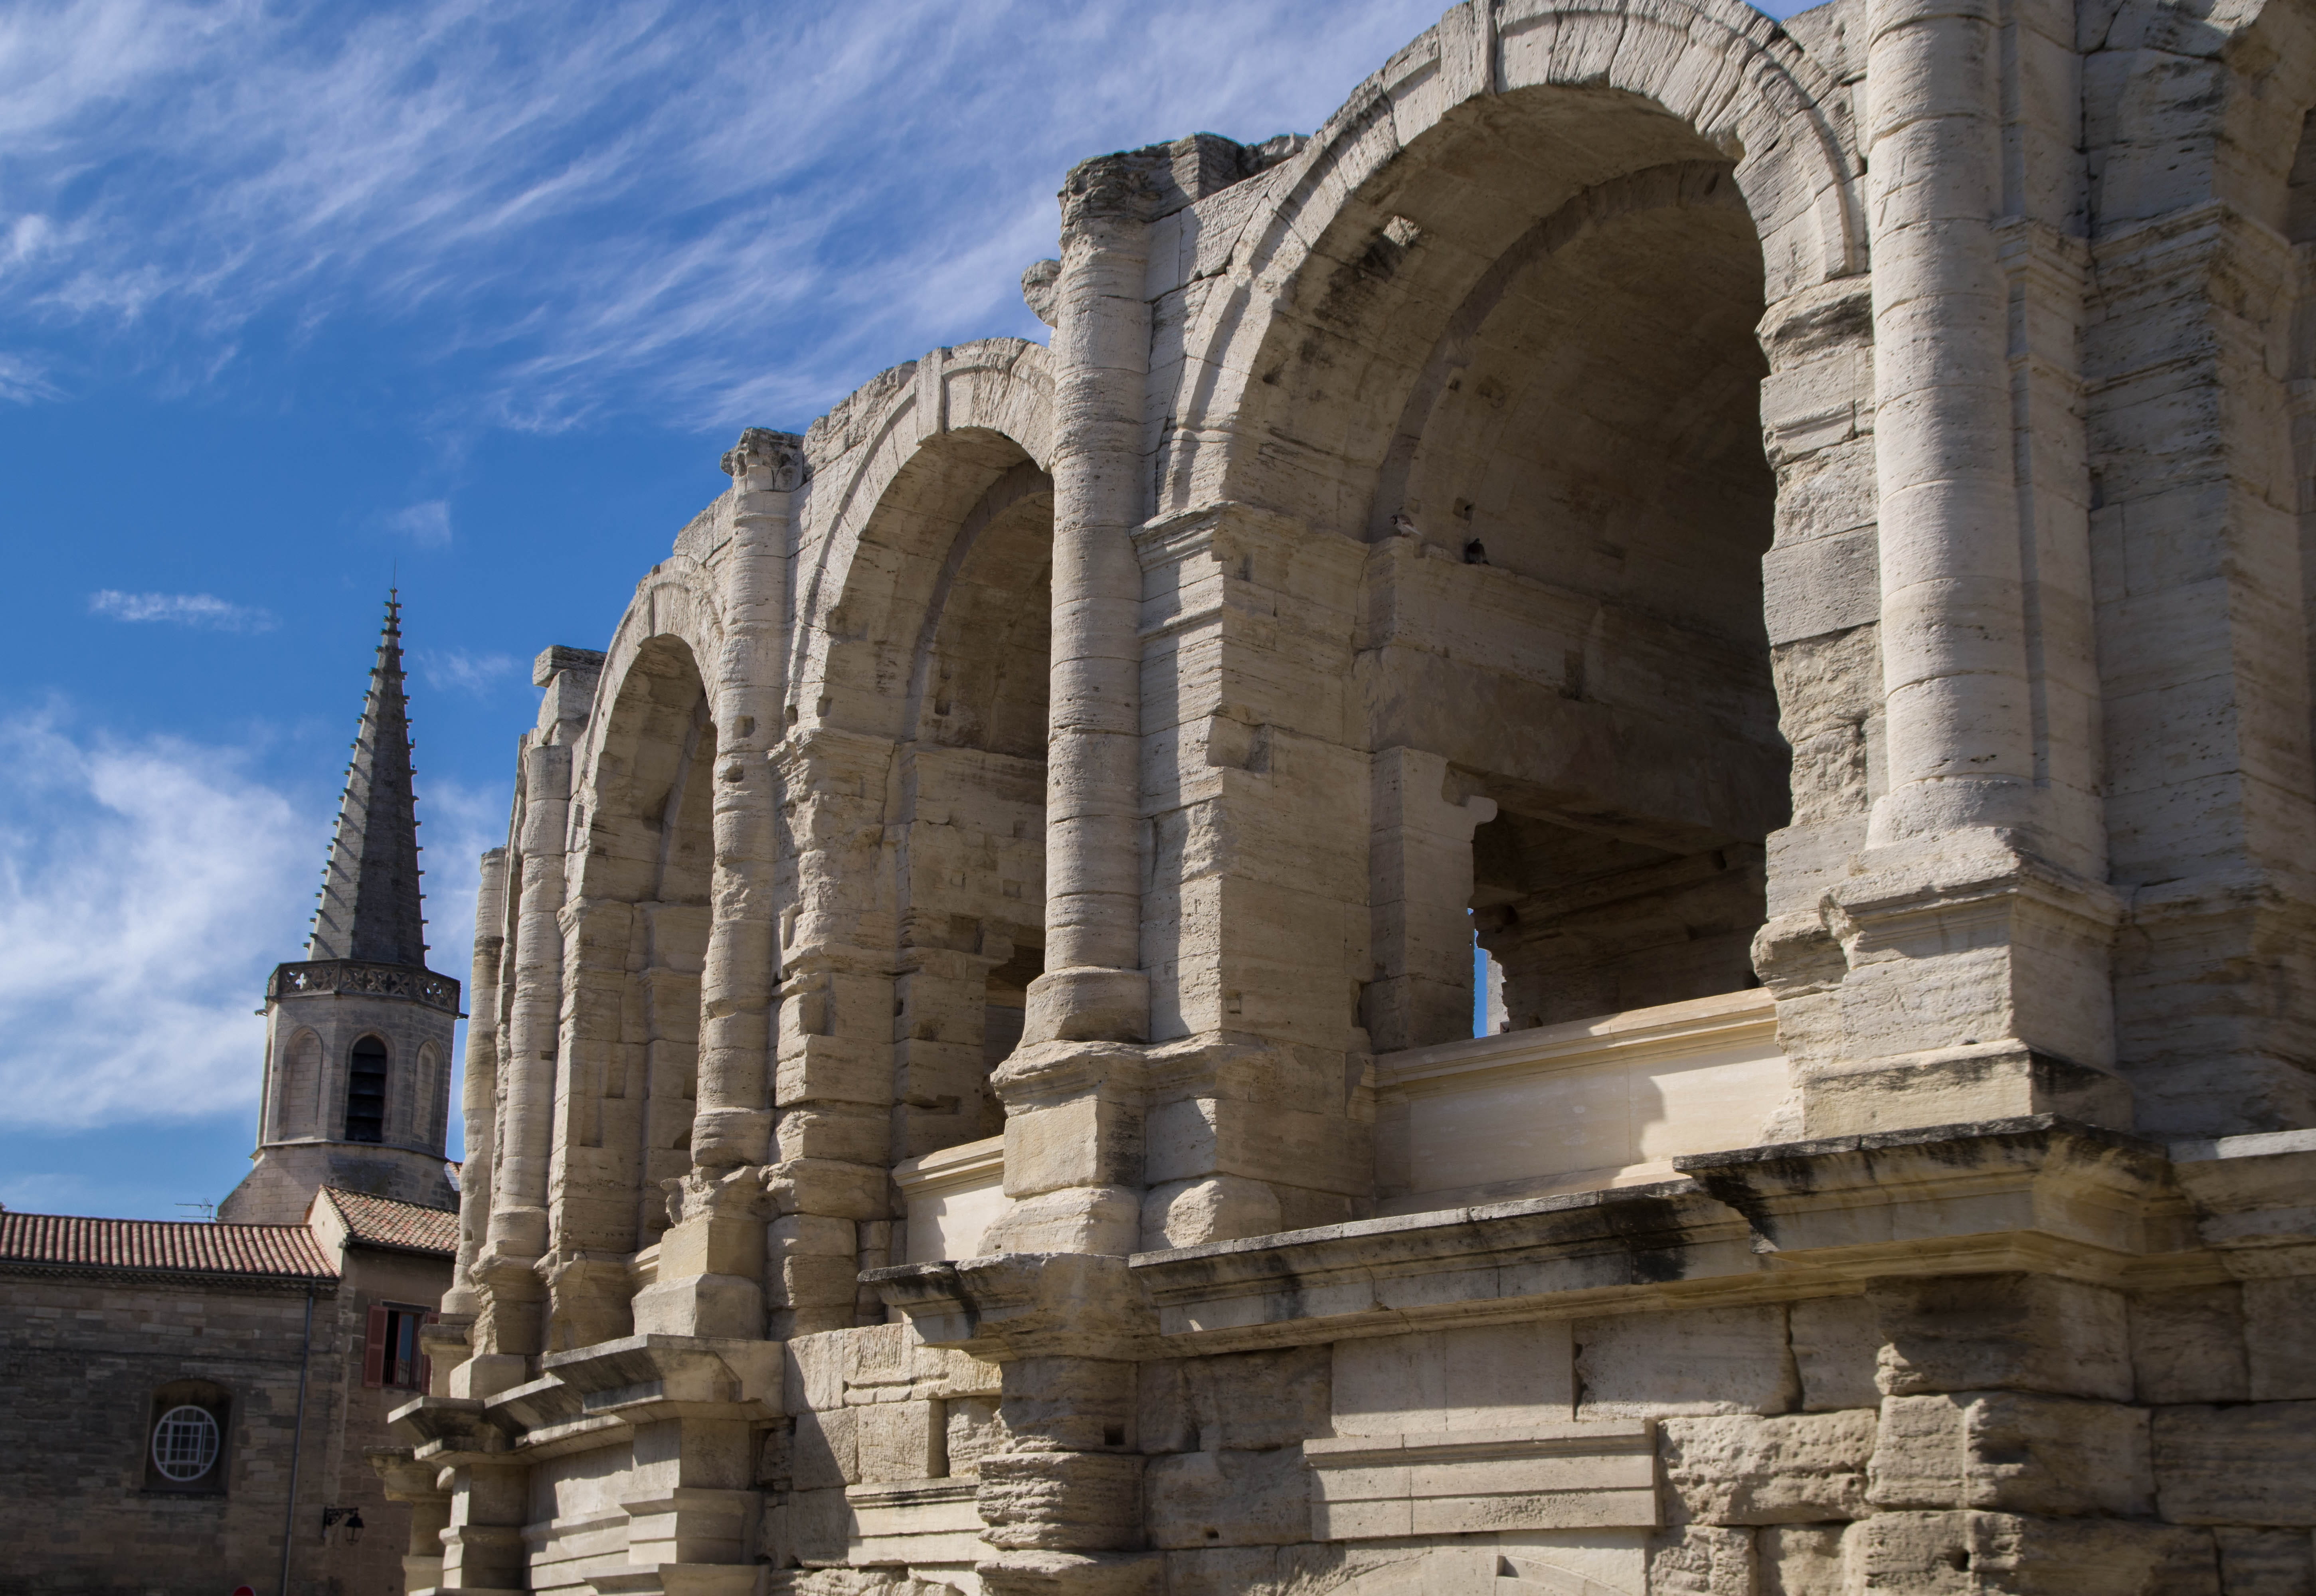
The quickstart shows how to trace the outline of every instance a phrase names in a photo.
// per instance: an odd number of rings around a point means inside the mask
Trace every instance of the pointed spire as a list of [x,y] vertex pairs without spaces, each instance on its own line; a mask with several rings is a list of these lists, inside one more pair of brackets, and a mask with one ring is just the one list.
[[320,905],[307,952],[307,960],[356,960],[423,968],[425,956],[409,732],[401,652],[398,591],[392,590],[331,849]]

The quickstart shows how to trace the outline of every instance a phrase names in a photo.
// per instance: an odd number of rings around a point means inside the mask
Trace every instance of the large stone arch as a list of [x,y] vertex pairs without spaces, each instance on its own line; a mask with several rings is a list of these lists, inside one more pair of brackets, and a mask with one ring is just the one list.
[[1001,475],[1027,460],[1041,472],[1050,468],[1053,445],[1052,391],[1045,348],[1019,339],[992,339],[940,350],[884,373],[832,409],[806,439],[815,474],[803,552],[794,584],[796,625],[789,649],[790,703],[799,721],[828,720],[881,736],[903,736],[918,644],[957,528]]
[[[1222,497],[1305,515],[1309,507],[1285,501],[1262,468],[1277,457],[1271,424],[1296,398],[1272,380],[1297,337],[1314,262],[1358,263],[1394,219],[1386,204],[1392,169],[1443,133],[1549,89],[1589,101],[1589,115],[1627,115],[1641,107],[1689,132],[1688,145],[1660,158],[1725,158],[1761,241],[1771,306],[1822,295],[1865,270],[1866,244],[1848,94],[1772,22],[1747,6],[1714,0],[1667,4],[1563,5],[1467,0],[1362,84],[1296,157],[1260,179],[1272,192],[1227,238],[1198,238],[1200,269],[1223,279],[1199,299],[1182,334],[1183,373],[1162,467],[1162,510]],[[1607,167],[1574,177],[1529,214],[1506,213],[1501,237],[1446,294],[1459,301],[1474,279],[1518,235],[1588,188],[1630,173]],[[1365,521],[1364,503],[1311,518],[1351,532]],[[1380,322],[1396,307],[1380,296],[1367,313]]]

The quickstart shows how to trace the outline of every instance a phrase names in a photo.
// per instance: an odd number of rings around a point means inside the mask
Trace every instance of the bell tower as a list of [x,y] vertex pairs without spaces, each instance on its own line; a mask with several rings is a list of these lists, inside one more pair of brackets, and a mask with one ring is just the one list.
[[449,1210],[458,1201],[444,1166],[454,1024],[459,1016],[459,982],[427,970],[411,751],[396,595],[390,594],[312,931],[303,961],[277,965],[268,983],[266,1060],[258,1142],[252,1170],[218,1208],[218,1220],[243,1223],[298,1223],[317,1188],[326,1185]]

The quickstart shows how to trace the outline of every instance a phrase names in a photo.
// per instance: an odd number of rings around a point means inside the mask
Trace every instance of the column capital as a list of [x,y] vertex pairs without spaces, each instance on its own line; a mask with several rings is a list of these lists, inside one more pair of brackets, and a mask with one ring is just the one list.
[[790,492],[801,485],[807,473],[803,438],[798,435],[758,428],[744,429],[736,444],[721,457],[721,470],[735,478],[735,488],[743,492]]

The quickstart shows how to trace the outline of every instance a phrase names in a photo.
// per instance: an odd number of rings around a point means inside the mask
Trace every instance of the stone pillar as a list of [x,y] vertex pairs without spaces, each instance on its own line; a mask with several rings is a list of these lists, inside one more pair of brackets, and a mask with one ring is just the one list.
[[443,1536],[450,1522],[451,1499],[441,1477],[446,1472],[434,1464],[414,1462],[410,1449],[366,1449],[364,1457],[382,1482],[387,1499],[409,1505],[409,1529],[402,1562],[404,1592],[433,1592],[443,1584],[444,1547]]
[[805,468],[801,438],[751,428],[721,462],[734,480],[734,534],[720,576],[726,603],[723,649],[708,687],[717,735],[712,821],[715,854],[709,930],[700,984],[700,1023],[691,1171],[674,1185],[681,1215],[662,1238],[657,1279],[635,1302],[636,1328],[665,1334],[745,1338],[764,1334],[768,1166],[772,1163],[772,1015],[779,975],[776,891],[776,773],[767,755],[782,732],[780,681],[788,532]]
[[517,1464],[465,1460],[452,1468],[448,1523],[441,1537],[443,1549],[440,1591],[446,1596],[494,1596],[497,1592],[516,1592],[530,1588],[522,1527],[529,1520],[529,1467]]
[[977,1503],[992,1553],[975,1566],[984,1590],[999,1596],[1154,1596],[1164,1586],[1164,1558],[1145,1549],[1137,1414],[1139,1361],[1155,1353],[1154,1318],[1120,1257],[1016,1255],[883,1270],[868,1277],[888,1303],[904,1312],[928,1345],[955,1347],[1001,1367],[1004,1446],[977,1459]]
[[702,1017],[693,1146],[695,1166],[714,1171],[770,1161],[771,1118],[768,1076],[771,1055],[771,1014],[779,971],[773,884],[776,861],[774,777],[765,754],[782,736],[781,679],[788,540],[795,493],[805,474],[801,438],[750,428],[722,462],[734,479],[734,532],[721,578],[725,601],[723,651],[710,688],[718,741],[712,821],[715,852],[711,925],[702,980]]
[[543,1350],[566,1350],[626,1335],[631,1328],[628,1258],[637,1247],[634,1190],[640,1173],[633,1124],[606,1123],[627,1103],[607,1104],[610,1081],[626,1075],[623,1036],[635,906],[617,900],[575,899],[561,910],[563,991],[549,1181],[550,1247],[538,1266],[549,1295]]
[[1158,173],[1170,164],[1166,146],[1086,161],[1071,171],[1062,193],[1062,254],[1052,349],[1055,392],[1053,618],[1047,777],[1047,970],[1029,987],[1024,1044],[1057,1041],[1142,1041],[1148,1033],[1148,985],[1139,953],[1141,844],[1138,790],[1140,574],[1130,535],[1144,515],[1143,415],[1152,329],[1145,288]]
[[1471,899],[1473,888],[1472,843],[1476,829],[1496,816],[1498,805],[1487,797],[1452,794],[1448,763],[1441,756],[1402,747],[1375,752],[1371,764],[1370,896],[1375,978],[1367,987],[1361,1016],[1379,1053],[1461,1040],[1470,1036],[1474,1004]]
[[470,975],[462,1107],[466,1155],[460,1169],[459,1242],[450,1288],[440,1306],[444,1317],[470,1321],[482,1304],[471,1275],[485,1242],[491,1203],[494,1139],[495,1136],[499,1033],[499,969],[504,944],[508,854],[504,847],[488,850],[481,856],[475,935]]
[[[2115,1055],[2108,951],[2118,913],[2086,783],[2090,763],[2078,437],[2070,446],[2064,382],[2074,368],[2067,298],[2064,245],[2010,251],[1995,218],[2030,202],[2038,219],[2062,202],[2026,194],[2031,162],[2006,176],[2006,85],[2038,106],[2043,74],[2005,39],[1995,8],[1974,0],[1876,0],[1868,44],[1880,626],[1888,788],[1874,802],[1861,870],[1830,887],[1828,917],[1845,959],[1839,1059],[1799,1060],[1804,1133],[1816,1136],[2047,1112],[2127,1125],[2129,1095],[2110,1068]],[[2055,359],[2062,375],[2056,394],[2035,364]]]
[[770,1342],[648,1334],[548,1358],[547,1370],[578,1395],[588,1416],[616,1415],[632,1426],[632,1467],[622,1475],[618,1502],[627,1515],[627,1566],[607,1575],[612,1588],[647,1596],[752,1596],[761,1589],[756,1551],[762,1497],[753,1483],[758,1426],[781,1413],[781,1348]]
[[[515,936],[515,981],[500,1071],[503,1104],[495,1141],[492,1206],[485,1246],[474,1271],[486,1298],[478,1326],[477,1356],[465,1367],[484,1379],[484,1359],[534,1356],[542,1349],[544,1287],[533,1270],[548,1246],[548,1201],[562,974],[563,935],[558,920],[565,896],[565,842],[572,770],[569,747],[533,744],[525,748],[519,840],[522,886]],[[495,1390],[518,1382],[521,1373],[503,1370]]]
[[2087,1588],[2111,1588],[2100,1577],[2130,1579],[2178,1560],[2210,1567],[2206,1531],[2156,1523],[2149,1409],[2133,1405],[2125,1305],[2119,1292],[2047,1276],[1996,1275],[1879,1281],[1866,1293],[1883,1339],[1876,1378],[1882,1395],[1866,1499],[1875,1511],[1847,1530],[1845,1553],[1853,1588],[1867,1591],[2008,1589],[2007,1574],[2040,1565],[2075,1569]]
[[766,1179],[776,1214],[769,1233],[765,1290],[775,1334],[783,1337],[855,1325],[863,1228],[886,1225],[890,1214],[887,1170],[895,1072],[893,1042],[895,1001],[891,944],[876,945],[890,931],[891,858],[885,839],[886,797],[895,750],[887,740],[822,727],[788,741],[774,755],[788,857],[795,879],[785,895],[774,1100],[777,1105],[776,1160]]

